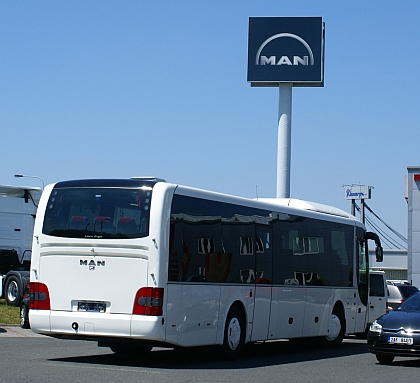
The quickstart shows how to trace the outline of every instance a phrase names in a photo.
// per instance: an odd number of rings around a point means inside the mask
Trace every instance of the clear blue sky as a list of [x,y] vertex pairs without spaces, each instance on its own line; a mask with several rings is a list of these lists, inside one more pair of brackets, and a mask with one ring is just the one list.
[[210,1],[4,1],[0,3],[0,102],[1,148],[0,184],[41,186],[37,179],[13,179],[15,173],[39,176],[47,183],[76,178],[127,178],[133,176],[154,175],[172,182],[248,197],[274,197],[276,193],[278,90],[274,88],[251,88],[246,81],[248,16],[322,16],[325,23],[325,86],[321,88],[293,88],[291,196],[331,205],[350,211],[350,202],[345,200],[343,184],[366,184],[374,187],[369,204],[378,215],[403,235],[407,237],[407,205],[404,199],[404,179],[408,166],[420,165],[420,5],[418,1]]

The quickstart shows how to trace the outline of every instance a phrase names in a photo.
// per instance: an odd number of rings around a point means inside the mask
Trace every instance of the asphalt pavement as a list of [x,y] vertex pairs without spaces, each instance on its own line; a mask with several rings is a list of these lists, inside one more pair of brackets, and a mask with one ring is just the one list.
[[26,337],[24,338],[33,337],[44,337],[43,335],[37,334],[33,332],[29,329],[24,329],[17,325],[1,325],[0,323],[0,338],[11,337]]
[[418,358],[397,358],[391,366],[379,365],[374,355],[369,353],[365,340],[354,338],[346,338],[341,346],[336,349],[319,349],[310,344],[284,341],[260,343],[248,346],[239,360],[229,361],[220,359],[217,354],[217,349],[204,348],[181,350],[154,348],[150,354],[144,357],[128,356],[123,357],[113,353],[109,348],[98,348],[95,342],[56,339],[36,334],[30,330],[22,329],[18,326],[8,326],[0,325],[0,382],[11,383],[27,382],[60,383],[73,383],[77,382],[98,383],[116,382],[179,383],[187,382],[202,383],[234,383],[277,382],[300,383],[308,381],[312,383],[354,383],[413,382],[417,381],[420,362]]

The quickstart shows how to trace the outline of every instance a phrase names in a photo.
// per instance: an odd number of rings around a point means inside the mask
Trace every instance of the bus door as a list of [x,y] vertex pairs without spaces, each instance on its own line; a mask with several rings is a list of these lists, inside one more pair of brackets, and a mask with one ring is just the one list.
[[367,319],[368,291],[369,263],[367,243],[363,237],[363,233],[357,227],[358,232],[357,233],[356,261],[357,269],[356,280],[358,291],[358,298],[356,306],[357,307],[355,328],[354,331],[357,332],[364,332],[366,327]]
[[287,339],[301,337],[304,325],[307,287],[306,284],[306,279],[299,264],[303,258],[296,250],[295,245],[298,232],[290,229],[282,230],[283,223],[280,222],[279,227],[274,229],[276,233],[273,254],[273,281],[271,305],[268,339]]
[[254,315],[251,339],[253,341],[268,339],[268,332],[270,315],[271,303],[272,281],[272,229],[264,226],[256,226],[255,247],[256,256],[255,295]]

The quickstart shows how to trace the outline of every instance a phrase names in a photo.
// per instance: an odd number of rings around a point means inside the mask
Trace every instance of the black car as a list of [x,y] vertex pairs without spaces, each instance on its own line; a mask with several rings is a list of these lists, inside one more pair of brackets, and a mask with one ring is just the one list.
[[390,364],[394,360],[395,356],[416,357],[420,357],[420,292],[417,292],[408,298],[395,309],[383,315],[373,322],[370,327],[367,335],[367,339],[369,350],[376,355],[377,360],[382,364]]

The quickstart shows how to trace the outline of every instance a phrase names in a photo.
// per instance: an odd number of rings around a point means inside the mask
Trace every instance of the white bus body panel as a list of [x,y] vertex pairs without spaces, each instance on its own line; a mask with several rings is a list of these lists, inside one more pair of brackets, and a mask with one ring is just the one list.
[[[148,285],[148,255],[146,249],[129,249],[100,247],[94,244],[90,246],[72,247],[70,251],[64,244],[56,244],[40,251],[40,266],[37,272],[39,280],[46,284],[50,292],[50,303],[51,307],[50,330],[65,334],[75,334],[72,324],[77,321],[78,327],[77,335],[95,335],[132,336],[131,327],[132,310],[135,296],[138,289]],[[106,303],[106,313],[78,312],[78,303],[83,301],[102,302]],[[45,315],[40,311],[31,310],[31,318],[38,314]],[[32,319],[31,324],[36,332],[36,322]],[[122,285],[122,289],[117,288]]]
[[279,287],[273,287],[273,292],[269,332],[270,339],[293,338],[302,336],[302,330],[304,321],[305,309],[305,300],[304,295],[306,288],[297,286],[283,286]]
[[218,344],[222,344],[224,328],[227,314],[231,306],[234,302],[240,302],[245,310],[247,323],[248,323],[247,329],[246,340],[250,341],[254,312],[254,301],[253,297],[255,289],[254,286],[249,286],[227,285],[223,286],[212,284],[197,284],[191,283],[185,284],[175,283],[171,283],[167,285],[168,298],[167,311],[166,342],[177,344],[181,346],[192,346]]
[[252,325],[250,330],[252,333],[249,341],[258,341],[265,340],[269,339],[269,331],[271,312],[272,308],[271,307],[272,287],[269,285],[260,284],[262,285],[256,285],[255,290],[255,300],[253,320]]
[[[348,294],[354,294],[353,290],[345,289],[338,289],[323,287],[314,287],[296,286],[292,285],[288,286],[273,287],[273,295],[270,319],[269,339],[288,339],[302,337],[310,337],[326,335],[328,332],[329,322],[333,308],[336,302],[346,302],[346,298]],[[345,311],[346,319],[351,312]]]
[[166,337],[167,341],[182,346],[208,345],[216,343],[217,335],[217,327],[220,309],[220,286],[216,285],[189,283],[191,284],[168,284],[166,289],[168,298],[166,322],[167,320],[167,326]]
[[[64,311],[77,311],[78,301],[106,302],[106,312],[112,313],[131,314],[135,295],[139,288],[147,285],[147,256],[139,252],[131,256],[114,256],[121,250],[94,247],[77,249],[72,248],[72,255],[68,249],[58,247],[47,252],[41,252],[41,260],[42,266],[39,271],[40,278],[54,294],[50,296],[51,310]],[[121,282],[125,288],[120,290],[110,281]]]
[[[168,293],[166,338],[167,342],[187,347],[192,346],[218,344],[223,343],[223,332],[228,311],[231,306],[235,301],[239,301],[245,307],[247,328],[246,342],[305,337],[327,336],[332,309],[337,301],[345,304],[348,295],[354,296],[354,289],[340,289],[317,287],[307,288],[303,286],[255,286],[217,286],[210,284],[192,284],[170,283],[166,289]],[[354,310],[349,306],[345,312],[349,333],[354,333],[354,324],[351,320]],[[273,297],[270,307],[270,298],[272,293]]]

